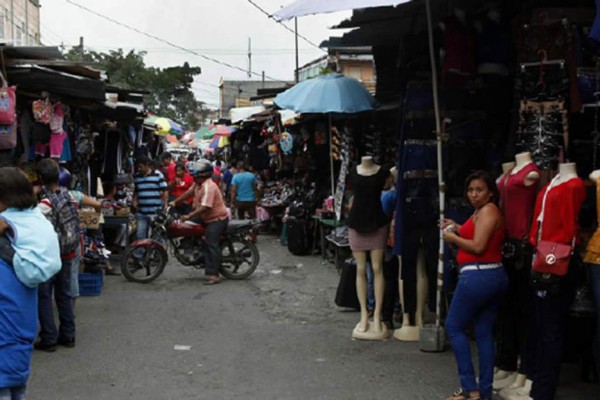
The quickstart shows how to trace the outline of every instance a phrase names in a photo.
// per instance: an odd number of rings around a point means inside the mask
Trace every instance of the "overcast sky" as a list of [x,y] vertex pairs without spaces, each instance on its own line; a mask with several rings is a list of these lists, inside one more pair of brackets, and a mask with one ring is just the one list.
[[[294,35],[259,11],[247,0],[72,0],[81,5],[152,35],[205,55],[246,69],[248,65],[248,38],[252,39],[252,71],[259,73],[264,71],[267,76],[283,80],[292,80],[295,65],[294,44]],[[146,64],[161,67],[180,65],[185,62],[202,67],[202,74],[195,79],[194,90],[198,99],[213,105],[218,104],[218,89],[214,87],[221,77],[228,79],[247,79],[247,75],[243,72],[228,68],[152,39],[85,11],[64,0],[41,0],[41,30],[42,42],[46,45],[58,45],[73,46],[78,44],[80,35],[84,37],[86,48],[99,51],[121,48],[147,51]],[[299,32],[318,45],[323,40],[331,36],[340,35],[343,31],[327,29],[349,16],[350,12],[303,17],[298,20]],[[326,54],[300,38],[299,43],[300,65]],[[294,0],[252,0],[270,14]],[[285,23],[293,29],[293,22]],[[261,79],[255,75],[252,79]]]

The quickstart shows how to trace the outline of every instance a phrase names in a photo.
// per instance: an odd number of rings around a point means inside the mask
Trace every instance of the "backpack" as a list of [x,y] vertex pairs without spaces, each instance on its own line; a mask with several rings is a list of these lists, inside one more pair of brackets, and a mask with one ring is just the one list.
[[80,244],[80,220],[78,210],[69,191],[61,187],[58,193],[51,193],[44,187],[44,193],[51,204],[52,208],[52,213],[50,219],[58,236],[61,252],[61,254],[69,254],[75,251]]

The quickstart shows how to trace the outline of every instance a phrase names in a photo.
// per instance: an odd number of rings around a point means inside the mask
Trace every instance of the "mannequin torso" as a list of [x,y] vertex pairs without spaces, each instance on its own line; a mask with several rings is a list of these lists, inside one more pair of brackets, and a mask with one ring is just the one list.
[[[530,152],[524,152],[516,155],[515,157],[516,163],[515,167],[511,170],[511,175],[515,175],[528,165],[533,163]],[[535,171],[531,171],[531,172],[527,174],[523,183],[527,186],[533,185],[535,183],[539,180],[540,176],[539,172]]]
[[381,167],[374,163],[372,156],[365,156],[361,158],[361,163],[357,167],[357,174],[364,176],[371,176],[377,174]]
[[559,177],[555,182],[555,186],[573,179],[578,177],[576,169],[576,163],[564,163],[559,165]]

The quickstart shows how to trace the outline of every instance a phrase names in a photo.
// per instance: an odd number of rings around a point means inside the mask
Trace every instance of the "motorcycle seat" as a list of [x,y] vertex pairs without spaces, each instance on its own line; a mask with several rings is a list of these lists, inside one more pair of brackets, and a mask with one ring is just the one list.
[[253,221],[247,220],[230,220],[227,227],[226,231],[227,233],[234,232],[242,228],[248,227],[248,228],[252,226],[253,225]]

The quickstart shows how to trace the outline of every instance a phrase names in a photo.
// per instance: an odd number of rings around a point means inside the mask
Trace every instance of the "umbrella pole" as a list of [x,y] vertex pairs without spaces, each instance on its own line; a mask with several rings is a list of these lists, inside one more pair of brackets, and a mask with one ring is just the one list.
[[[435,51],[433,37],[432,17],[430,0],[425,0],[429,45],[430,61],[431,67],[434,108],[434,112],[436,125],[437,159],[439,195],[439,215],[440,221],[444,219],[445,213],[445,186],[443,174],[442,153],[442,134],[441,119],[439,103],[437,75]],[[442,299],[444,259],[444,243],[442,235],[440,230],[438,267],[436,309],[436,328],[440,328],[441,324],[441,309]]]
[[[331,113],[329,113],[328,116],[329,139],[330,151],[330,163],[331,185],[331,192],[332,198],[335,202],[335,191],[334,170],[334,164],[332,155],[332,148],[333,150],[332,141],[332,120]],[[334,207],[335,209],[335,205],[334,203]],[[337,220],[337,217],[333,217],[336,218]]]

